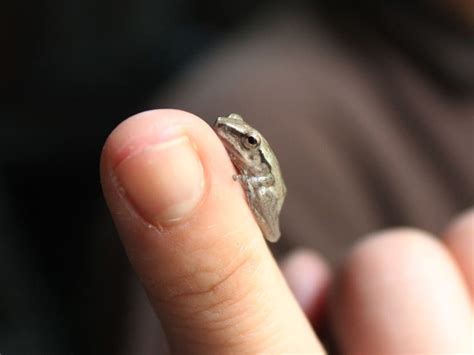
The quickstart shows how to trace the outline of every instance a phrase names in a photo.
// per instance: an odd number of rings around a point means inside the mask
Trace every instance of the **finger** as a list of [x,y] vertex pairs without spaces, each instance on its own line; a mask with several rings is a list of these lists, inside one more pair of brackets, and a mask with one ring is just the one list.
[[406,229],[400,229],[374,235],[357,245],[344,263],[334,291],[335,298],[331,306],[331,315],[335,332],[344,353],[363,354],[397,354],[468,353],[471,349],[472,316],[468,293],[457,267],[446,249],[435,239],[419,231]]
[[162,322],[172,350],[177,353],[217,353],[305,351],[323,352],[308,322],[288,288],[264,241],[247,203],[240,184],[231,178],[235,171],[221,143],[209,126],[193,115],[176,110],[158,110],[143,113],[122,123],[108,138],[102,156],[102,182],[106,199],[131,263],[141,280],[156,311]]
[[444,241],[454,257],[463,275],[467,285],[470,291],[471,299],[474,303],[474,209],[471,209],[455,220],[448,228],[444,234]]
[[280,263],[281,270],[289,286],[306,315],[316,327],[320,323],[324,308],[330,279],[330,272],[327,263],[315,252],[309,249],[300,249],[292,252],[283,259]]

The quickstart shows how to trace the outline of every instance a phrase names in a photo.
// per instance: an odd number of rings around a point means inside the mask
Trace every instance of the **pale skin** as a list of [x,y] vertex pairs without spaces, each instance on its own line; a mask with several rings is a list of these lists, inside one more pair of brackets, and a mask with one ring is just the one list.
[[178,354],[283,353],[326,353],[311,324],[318,326],[323,309],[329,316],[338,346],[346,354],[468,354],[474,352],[474,211],[469,211],[455,219],[438,238],[420,230],[405,228],[380,231],[361,239],[347,256],[340,269],[331,273],[323,256],[308,250],[296,251],[278,266],[268,248],[248,206],[240,184],[232,179],[235,170],[220,140],[206,123],[192,114],[175,110],[156,110],[139,114],[123,122],[111,134],[105,144],[101,164],[101,174],[104,194],[129,259],[163,325],[172,352]]

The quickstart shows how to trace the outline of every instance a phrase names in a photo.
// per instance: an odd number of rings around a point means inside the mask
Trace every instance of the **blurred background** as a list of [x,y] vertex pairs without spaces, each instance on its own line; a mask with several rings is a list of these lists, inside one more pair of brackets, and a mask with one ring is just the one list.
[[281,160],[290,190],[283,218],[284,241],[273,248],[277,256],[298,245],[314,246],[335,263],[355,239],[375,229],[410,224],[437,233],[450,218],[474,202],[473,130],[474,116],[474,9],[469,0],[366,1],[255,1],[185,0],[48,1],[22,2],[4,1],[0,6],[1,50],[0,63],[0,285],[0,354],[139,354],[152,349],[166,351],[154,342],[153,320],[137,287],[101,197],[98,168],[101,148],[108,134],[124,118],[143,110],[168,106],[188,110],[211,122],[219,115],[238,112],[268,137]]

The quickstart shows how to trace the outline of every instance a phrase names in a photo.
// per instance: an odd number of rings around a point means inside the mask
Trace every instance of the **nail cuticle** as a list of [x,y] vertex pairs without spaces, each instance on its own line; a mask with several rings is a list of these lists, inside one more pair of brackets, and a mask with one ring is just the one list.
[[174,135],[174,139],[166,139],[160,143],[141,147],[130,153],[112,168],[113,180],[118,193],[127,200],[129,204],[144,221],[145,223],[161,229],[165,226],[178,224],[193,214],[203,198],[205,190],[205,172],[198,152],[187,135]]

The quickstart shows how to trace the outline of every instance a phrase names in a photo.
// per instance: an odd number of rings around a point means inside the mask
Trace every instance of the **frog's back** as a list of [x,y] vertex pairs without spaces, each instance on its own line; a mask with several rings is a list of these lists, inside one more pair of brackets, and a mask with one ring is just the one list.
[[287,191],[284,181],[279,163],[274,153],[265,139],[265,143],[266,148],[264,153],[267,158],[269,167],[270,167],[270,171],[274,178],[274,184],[276,199],[279,201],[277,210],[278,214],[281,210]]
[[287,190],[282,176],[280,167],[275,155],[267,143],[264,153],[271,173],[274,179],[274,183],[270,187],[261,188],[258,192],[258,198],[254,201],[256,210],[258,215],[257,218],[258,223],[266,239],[272,242],[276,242],[280,238],[281,234],[279,223],[279,217],[286,195]]

